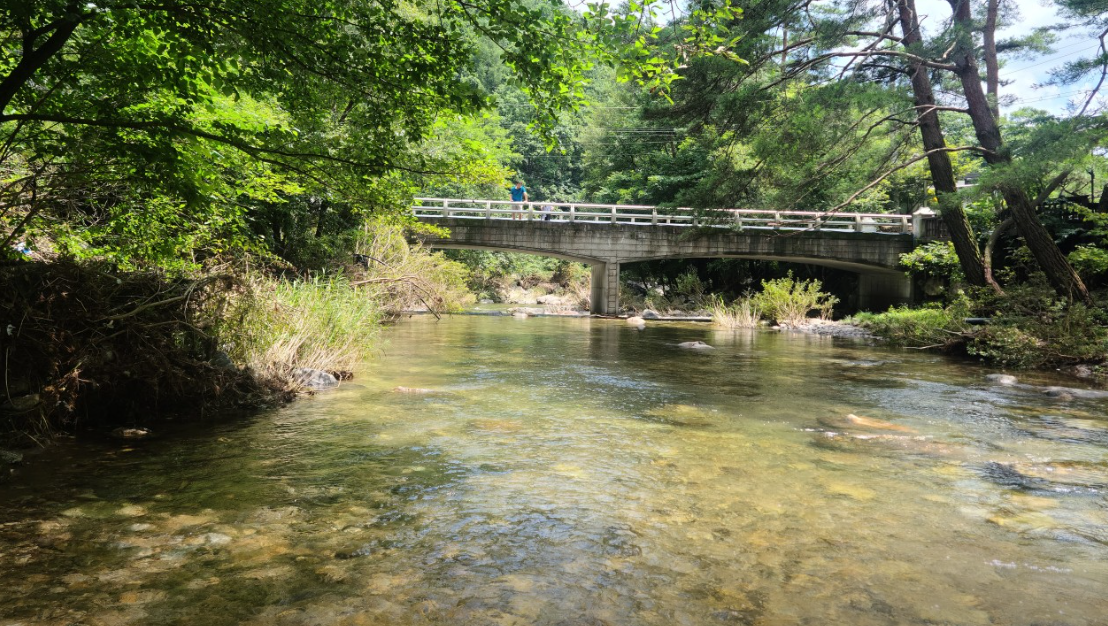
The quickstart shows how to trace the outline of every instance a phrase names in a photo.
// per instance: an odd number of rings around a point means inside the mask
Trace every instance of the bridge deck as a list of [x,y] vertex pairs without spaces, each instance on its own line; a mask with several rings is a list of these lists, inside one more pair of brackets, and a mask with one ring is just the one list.
[[416,203],[412,209],[415,216],[422,219],[447,218],[497,220],[538,220],[567,223],[583,222],[672,227],[710,227],[777,230],[802,230],[868,233],[913,234],[919,227],[919,215],[798,211],[767,211],[751,209],[722,209],[700,212],[685,208],[660,208],[654,206],[543,202],[516,202],[497,200],[430,198],[415,198]]

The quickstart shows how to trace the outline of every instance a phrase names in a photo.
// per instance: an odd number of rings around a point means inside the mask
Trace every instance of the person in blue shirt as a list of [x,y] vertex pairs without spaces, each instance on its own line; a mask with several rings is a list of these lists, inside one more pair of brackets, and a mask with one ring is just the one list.
[[512,202],[512,219],[521,219],[523,207],[522,203],[528,201],[529,197],[526,189],[523,185],[522,181],[517,180],[514,187],[509,188]]

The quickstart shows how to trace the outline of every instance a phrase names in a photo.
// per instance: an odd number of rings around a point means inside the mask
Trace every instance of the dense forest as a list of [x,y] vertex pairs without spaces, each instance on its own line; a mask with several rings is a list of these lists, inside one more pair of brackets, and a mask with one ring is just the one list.
[[[28,438],[81,424],[129,424],[168,407],[184,412],[252,406],[297,392],[316,370],[341,378],[373,349],[380,321],[407,309],[451,310],[473,299],[481,284],[524,273],[579,282],[585,273],[562,262],[525,260],[488,253],[433,254],[409,245],[406,235],[425,228],[407,215],[413,196],[506,198],[510,180],[524,180],[533,200],[648,204],[702,210],[747,207],[907,214],[924,205],[940,214],[950,241],[926,246],[903,260],[928,296],[924,308],[865,313],[856,318],[896,341],[963,352],[1010,366],[1082,365],[1096,375],[1108,354],[1104,290],[1108,287],[1108,115],[1101,89],[1108,73],[1108,4],[1103,0],[1055,0],[1057,22],[1008,40],[1001,33],[1021,18],[1014,0],[951,0],[923,16],[915,0],[634,2],[570,7],[556,0],[441,2],[252,0],[4,2],[0,12],[0,346],[4,359],[3,419]],[[821,270],[733,260],[643,264],[626,272],[628,305],[660,292],[676,305],[746,303],[772,281],[819,279],[830,288],[848,288],[850,277]],[[1047,112],[1005,77],[1011,62],[1041,59],[1060,45],[1062,33],[1084,44],[1052,66],[1049,82],[1071,96],[1067,111]],[[984,328],[965,326],[967,317],[993,320]]]

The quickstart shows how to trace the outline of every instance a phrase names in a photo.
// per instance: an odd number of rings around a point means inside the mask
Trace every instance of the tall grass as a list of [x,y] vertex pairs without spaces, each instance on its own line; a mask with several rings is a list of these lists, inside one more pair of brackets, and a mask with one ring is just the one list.
[[257,276],[250,278],[246,292],[236,302],[236,319],[227,325],[222,334],[222,346],[234,362],[248,365],[259,376],[286,384],[295,368],[309,368],[330,371],[347,371],[371,355],[377,342],[383,310],[377,298],[351,287],[348,280],[339,274],[291,281]]
[[751,297],[740,298],[729,305],[725,304],[722,299],[717,297],[709,307],[713,323],[724,328],[753,328],[759,326],[761,318],[761,312],[758,306]]

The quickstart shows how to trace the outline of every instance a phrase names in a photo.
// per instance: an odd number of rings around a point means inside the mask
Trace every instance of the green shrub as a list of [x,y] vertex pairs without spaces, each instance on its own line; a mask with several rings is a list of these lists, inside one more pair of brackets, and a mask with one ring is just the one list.
[[790,270],[787,277],[773,280],[762,280],[763,290],[752,297],[752,304],[763,312],[766,317],[776,320],[779,324],[798,325],[803,324],[811,311],[819,311],[821,318],[829,318],[834,305],[838,302],[838,298],[820,291],[822,284],[819,280],[795,280]]
[[353,251],[364,256],[368,260],[367,267],[355,269],[350,277],[351,283],[370,293],[390,315],[397,315],[404,311],[421,308],[437,311],[457,310],[473,301],[473,296],[467,288],[469,270],[461,263],[448,258],[440,252],[433,252],[420,246],[409,245],[401,227],[377,219],[368,222],[354,243]]
[[961,307],[935,308],[912,308],[901,306],[882,313],[859,313],[852,317],[851,321],[896,345],[918,346],[946,346],[963,331],[963,321],[965,310]]
[[1068,259],[1084,280],[1088,280],[1108,273],[1108,251],[1092,246],[1080,246],[1068,254]]
[[672,296],[680,297],[697,306],[701,305],[705,302],[706,287],[699,277],[695,269],[691,268],[678,276]]
[[967,346],[967,350],[970,354],[978,356],[1001,366],[1021,368],[1041,366],[1048,360],[1044,349],[1045,343],[1040,339],[1015,326],[1007,325],[986,326],[976,333]]
[[900,265],[911,275],[926,278],[937,278],[959,282],[964,281],[964,275],[952,242],[946,242],[935,241],[920,246],[913,250],[900,256]]

